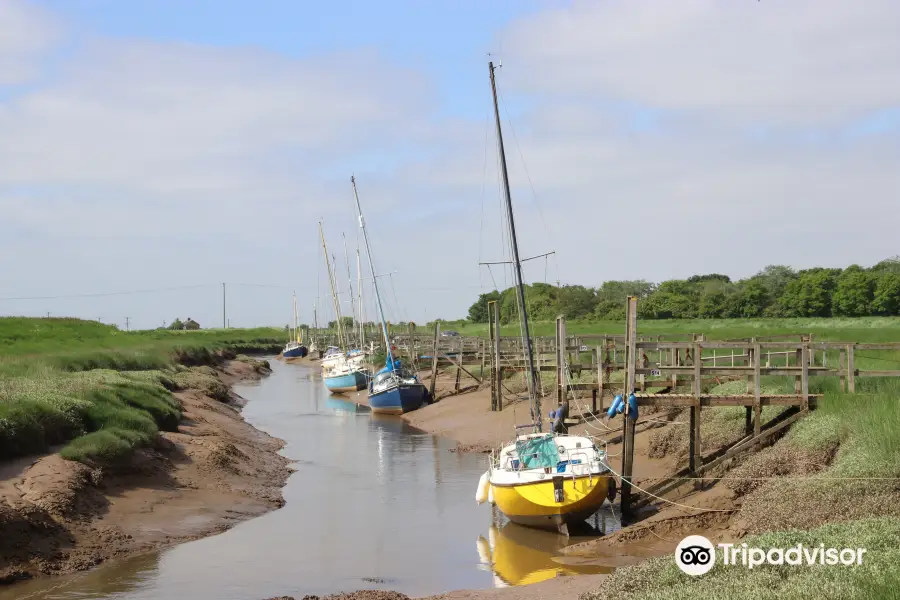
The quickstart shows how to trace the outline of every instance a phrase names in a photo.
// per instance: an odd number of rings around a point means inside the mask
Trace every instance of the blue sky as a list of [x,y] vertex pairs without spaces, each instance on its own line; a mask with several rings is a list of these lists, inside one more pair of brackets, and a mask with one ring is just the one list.
[[428,73],[434,80],[440,99],[440,113],[447,115],[479,119],[484,113],[484,80],[486,69],[472,71],[471,65],[484,63],[486,52],[502,52],[502,40],[497,40],[496,33],[514,19],[571,2],[558,0],[468,0],[425,2],[414,0],[375,2],[365,0],[316,2],[299,0],[223,0],[219,1],[179,0],[81,0],[43,0],[39,3],[65,15],[94,32],[116,37],[139,38],[220,46],[262,48],[285,56],[302,57],[359,49],[370,49],[383,54],[391,60]]
[[[345,233],[353,254],[357,239],[349,177],[356,173],[379,270],[394,271],[399,305],[389,319],[460,318],[479,292],[491,290],[491,275],[477,263],[505,257],[486,51],[503,57],[498,79],[517,226],[523,256],[556,250],[551,261],[527,263],[525,278],[596,286],[608,279],[664,280],[712,271],[745,278],[770,263],[803,267],[874,263],[898,252],[900,173],[900,8],[889,0],[772,2],[556,0],[326,2],[142,0],[4,0],[0,13],[0,314],[64,314],[150,327],[179,315],[212,324],[220,322],[219,283],[262,283],[281,287],[234,287],[232,323],[243,326],[283,322],[290,314],[290,290],[297,289],[303,321],[309,321],[315,292],[326,294],[315,224],[321,217],[341,275],[346,273],[340,234]],[[72,295],[201,285],[205,287],[148,294],[18,301],[3,298]],[[498,283],[510,282],[509,274],[494,271]]]

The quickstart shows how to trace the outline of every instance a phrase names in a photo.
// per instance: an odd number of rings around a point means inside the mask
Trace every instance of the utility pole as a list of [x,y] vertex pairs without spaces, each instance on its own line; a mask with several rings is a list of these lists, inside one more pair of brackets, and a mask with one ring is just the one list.
[[226,301],[226,284],[224,281],[222,284],[222,298],[223,320],[223,328],[227,329]]
[[125,317],[126,329],[127,332],[130,331],[130,319],[129,317]]

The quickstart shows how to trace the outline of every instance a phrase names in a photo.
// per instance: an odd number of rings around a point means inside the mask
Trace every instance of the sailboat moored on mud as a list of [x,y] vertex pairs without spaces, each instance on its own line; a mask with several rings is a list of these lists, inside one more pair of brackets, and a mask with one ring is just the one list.
[[[543,433],[538,381],[535,370],[531,335],[529,329],[524,290],[503,142],[496,87],[494,63],[490,61],[489,66],[501,171],[505,195],[505,208],[516,288],[516,295],[526,359],[526,379],[531,407],[532,423],[515,427],[516,439],[491,454],[489,469],[479,481],[475,499],[480,503],[489,499],[511,521],[521,525],[556,530],[568,536],[568,524],[584,520],[598,510],[607,498],[613,499],[615,492],[615,481],[606,462],[606,455],[587,437],[569,435],[556,432]],[[519,434],[519,430],[531,428],[532,432]]]
[[384,368],[377,372],[369,385],[368,401],[373,413],[401,414],[415,410],[422,406],[426,398],[427,392],[425,385],[419,381],[415,373],[394,356],[388,333],[373,261],[356,186],[355,177],[351,178],[359,221],[363,234],[368,261],[370,266],[386,352],[386,363]]

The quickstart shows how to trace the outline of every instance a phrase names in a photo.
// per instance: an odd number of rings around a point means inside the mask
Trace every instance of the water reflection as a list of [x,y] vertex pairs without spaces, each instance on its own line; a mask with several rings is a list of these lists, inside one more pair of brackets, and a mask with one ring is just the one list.
[[614,569],[597,561],[577,556],[567,556],[562,552],[565,548],[611,532],[618,528],[618,520],[607,505],[586,523],[572,530],[569,538],[553,532],[524,527],[508,521],[494,508],[494,522],[489,528],[487,537],[479,536],[476,542],[476,548],[482,568],[488,569],[494,574],[494,587],[528,585],[563,575],[611,573]]
[[[474,488],[485,467],[484,456],[449,452],[455,444],[413,428],[397,416],[373,414],[348,398],[332,396],[308,366],[273,363],[273,375],[261,381],[240,386],[237,392],[249,400],[243,412],[248,422],[287,442],[282,453],[293,461],[295,469],[283,491],[286,503],[283,508],[241,524],[224,533],[132,559],[109,563],[91,572],[70,577],[39,580],[0,589],[0,600],[29,596],[30,600],[190,598],[200,600],[239,600],[287,595],[325,594],[363,588],[393,589],[411,596],[426,596],[451,590],[531,583],[561,573],[604,572],[601,567],[563,556],[560,549],[616,526],[613,515],[601,512],[586,534],[575,533],[568,541],[550,533],[521,528],[474,501]],[[487,558],[480,562],[471,550],[471,543],[481,535],[479,546]],[[364,578],[383,578],[383,585]]]

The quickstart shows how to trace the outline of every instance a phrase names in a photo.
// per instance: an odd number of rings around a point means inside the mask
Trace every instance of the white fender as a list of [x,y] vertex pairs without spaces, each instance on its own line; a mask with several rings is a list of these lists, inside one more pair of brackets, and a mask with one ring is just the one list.
[[475,496],[475,499],[478,504],[484,503],[488,498],[489,475],[488,471],[482,474],[479,480],[478,485]]
[[488,486],[488,496],[487,500],[490,505],[494,505],[495,504],[493,488],[493,486],[489,481]]
[[477,540],[476,545],[481,564],[486,565],[491,565],[492,563],[491,553],[488,542],[483,536],[479,536]]

